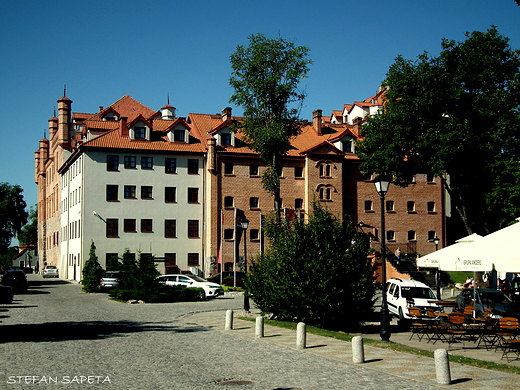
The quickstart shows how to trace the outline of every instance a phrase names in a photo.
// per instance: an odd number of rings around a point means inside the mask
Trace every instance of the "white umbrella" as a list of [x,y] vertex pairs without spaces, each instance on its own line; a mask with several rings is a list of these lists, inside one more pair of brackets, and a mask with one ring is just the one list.
[[452,271],[474,271],[475,269],[464,263],[463,260],[468,252],[468,249],[474,241],[482,239],[482,236],[475,233],[465,237],[464,237],[456,241],[456,243],[431,253],[417,259],[417,267],[440,268],[441,270]]

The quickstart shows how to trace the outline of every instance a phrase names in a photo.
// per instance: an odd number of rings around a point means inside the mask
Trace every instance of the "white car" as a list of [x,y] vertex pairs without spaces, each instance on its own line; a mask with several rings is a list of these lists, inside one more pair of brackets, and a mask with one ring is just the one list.
[[160,281],[159,282],[169,286],[180,285],[188,287],[202,288],[203,292],[200,298],[204,299],[211,297],[216,297],[224,294],[223,288],[219,284],[213,283],[194,275],[171,274],[169,275],[162,275],[156,278]]
[[44,267],[43,272],[42,274],[43,278],[51,277],[55,277],[58,278],[59,276],[58,269],[56,266],[50,265],[48,265]]
[[389,312],[396,316],[401,320],[411,319],[408,312],[408,307],[419,307],[422,311],[426,308],[430,307],[437,311],[440,309],[434,302],[437,298],[429,286],[421,282],[413,280],[404,280],[395,278],[387,280],[386,289],[387,304]]

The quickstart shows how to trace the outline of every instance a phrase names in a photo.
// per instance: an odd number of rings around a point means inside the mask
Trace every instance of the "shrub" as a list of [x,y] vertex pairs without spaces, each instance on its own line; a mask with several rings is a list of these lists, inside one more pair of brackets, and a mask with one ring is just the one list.
[[272,218],[268,220],[265,227],[266,234],[272,244],[265,254],[258,256],[253,262],[251,269],[252,273],[245,279],[246,289],[262,312],[272,314],[275,319],[294,321],[302,321],[308,324],[333,329],[345,329],[363,322],[372,312],[374,291],[373,276],[373,268],[367,257],[369,250],[369,238],[366,234],[356,231],[356,227],[349,221],[342,222],[315,202],[308,223],[298,220],[290,222],[286,220],[278,223]]
[[81,282],[83,286],[82,288],[84,292],[91,293],[97,292],[99,289],[99,285],[100,279],[103,274],[103,270],[101,266],[98,261],[98,258],[95,252],[96,248],[94,242],[92,241],[88,260],[86,262],[83,268],[82,273],[83,278],[82,278]]

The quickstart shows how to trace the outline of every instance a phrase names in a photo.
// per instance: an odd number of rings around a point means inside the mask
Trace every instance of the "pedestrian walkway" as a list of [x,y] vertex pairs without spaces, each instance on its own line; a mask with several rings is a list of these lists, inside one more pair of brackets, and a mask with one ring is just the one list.
[[[359,364],[352,363],[352,354],[351,343],[331,338],[307,334],[305,350],[296,350],[296,331],[265,325],[263,338],[257,340],[263,342],[294,349],[299,353],[313,354],[331,360],[338,361],[366,369],[393,375],[404,379],[417,381],[418,384],[437,385],[435,363],[434,359],[365,345],[364,349],[365,363]],[[473,389],[501,389],[508,390],[519,387],[520,376],[451,362],[450,367],[452,383],[448,388]],[[214,311],[197,313],[190,315],[190,321],[214,329],[235,334],[239,337],[255,338],[255,322],[237,319],[246,313],[234,312],[233,330],[225,331],[225,311]],[[402,339],[409,336],[402,335],[393,335],[393,341],[398,342],[397,338]],[[438,344],[427,348],[447,348],[447,346]],[[422,342],[421,347],[427,344]]]

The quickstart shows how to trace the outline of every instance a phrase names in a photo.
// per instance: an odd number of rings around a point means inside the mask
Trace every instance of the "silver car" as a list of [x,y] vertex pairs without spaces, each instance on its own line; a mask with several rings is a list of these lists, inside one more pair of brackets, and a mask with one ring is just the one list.
[[58,278],[59,276],[58,268],[56,266],[52,265],[49,265],[45,266],[42,272],[43,278],[52,277]]
[[105,273],[100,280],[100,287],[102,290],[106,290],[119,287],[119,285],[123,276],[123,272],[119,271],[106,271]]

